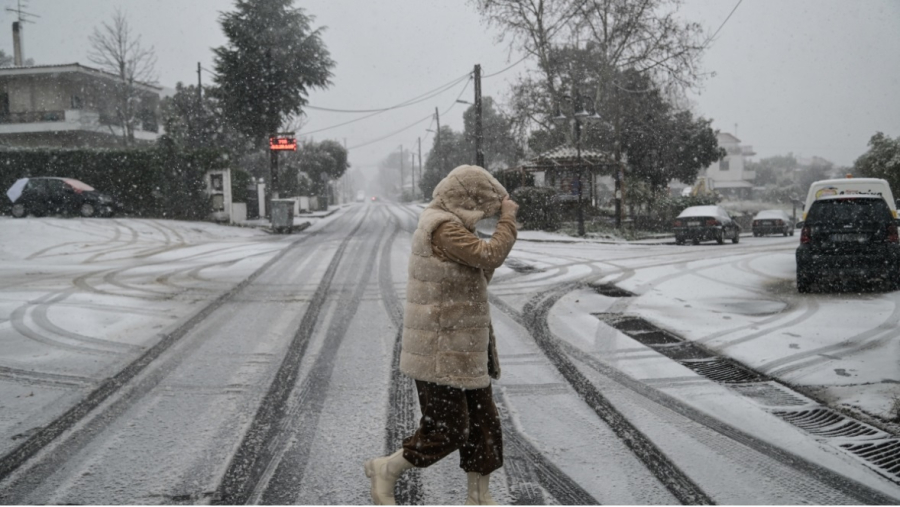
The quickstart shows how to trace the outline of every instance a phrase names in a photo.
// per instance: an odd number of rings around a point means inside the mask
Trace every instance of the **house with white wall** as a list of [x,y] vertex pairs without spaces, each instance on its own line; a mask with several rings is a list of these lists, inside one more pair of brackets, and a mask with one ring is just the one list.
[[726,155],[706,168],[699,176],[705,176],[709,185],[721,194],[739,197],[749,197],[756,175],[755,171],[746,170],[746,159],[755,155],[751,146],[741,144],[740,139],[730,133],[720,132],[717,135],[718,145],[725,150]]
[[[115,94],[123,81],[116,75],[76,63],[71,64],[0,68],[0,144],[21,147],[114,147],[122,145],[123,132],[116,119]],[[133,84],[136,94],[135,102],[136,122],[133,134],[135,145],[154,143],[161,133],[158,118],[161,87],[139,82]]]

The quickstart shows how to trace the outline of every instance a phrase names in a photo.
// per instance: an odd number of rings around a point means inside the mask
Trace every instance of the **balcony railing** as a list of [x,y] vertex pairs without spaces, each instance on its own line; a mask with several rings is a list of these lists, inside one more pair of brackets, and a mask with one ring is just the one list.
[[56,110],[54,111],[33,111],[0,113],[0,124],[23,123],[61,122],[66,121],[65,110]]

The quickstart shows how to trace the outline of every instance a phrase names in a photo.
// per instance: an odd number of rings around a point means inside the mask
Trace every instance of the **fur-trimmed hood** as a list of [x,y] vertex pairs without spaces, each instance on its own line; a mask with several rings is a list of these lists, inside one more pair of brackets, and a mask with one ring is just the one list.
[[474,231],[475,225],[479,220],[493,216],[499,213],[501,200],[509,195],[501,183],[486,170],[478,166],[468,165],[461,165],[452,170],[434,189],[432,202],[428,207],[446,211],[460,218],[467,229]]

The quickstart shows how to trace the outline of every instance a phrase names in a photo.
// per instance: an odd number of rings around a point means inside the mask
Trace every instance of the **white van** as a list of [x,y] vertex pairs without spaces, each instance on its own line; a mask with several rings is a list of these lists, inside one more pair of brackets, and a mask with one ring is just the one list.
[[356,196],[356,202],[363,202],[365,199],[365,192],[362,190],[358,190]]
[[811,184],[803,210],[802,221],[806,220],[807,214],[813,202],[820,197],[835,195],[880,195],[886,200],[895,220],[898,216],[896,204],[887,180],[874,178],[855,178],[849,177],[841,179],[820,180]]

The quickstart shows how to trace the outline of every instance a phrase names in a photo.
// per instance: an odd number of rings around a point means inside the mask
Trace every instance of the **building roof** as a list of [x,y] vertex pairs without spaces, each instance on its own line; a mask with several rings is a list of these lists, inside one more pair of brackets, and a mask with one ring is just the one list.
[[[0,77],[5,76],[20,76],[44,74],[51,74],[68,73],[72,72],[102,77],[115,80],[119,80],[118,76],[109,72],[99,69],[82,65],[77,63],[15,67],[8,67],[0,68]],[[142,82],[134,82],[138,87],[151,92],[158,93],[163,89],[162,87]]]
[[740,139],[738,139],[735,135],[725,132],[717,132],[717,140],[721,143],[725,142],[726,143],[731,143],[735,144],[740,143]]
[[568,145],[561,145],[538,155],[523,164],[523,168],[527,170],[542,170],[556,168],[561,169],[588,164],[593,166],[602,165],[611,165],[615,164],[614,160],[607,153],[595,150],[581,148],[580,153],[580,160],[578,156],[578,151],[575,147]]

